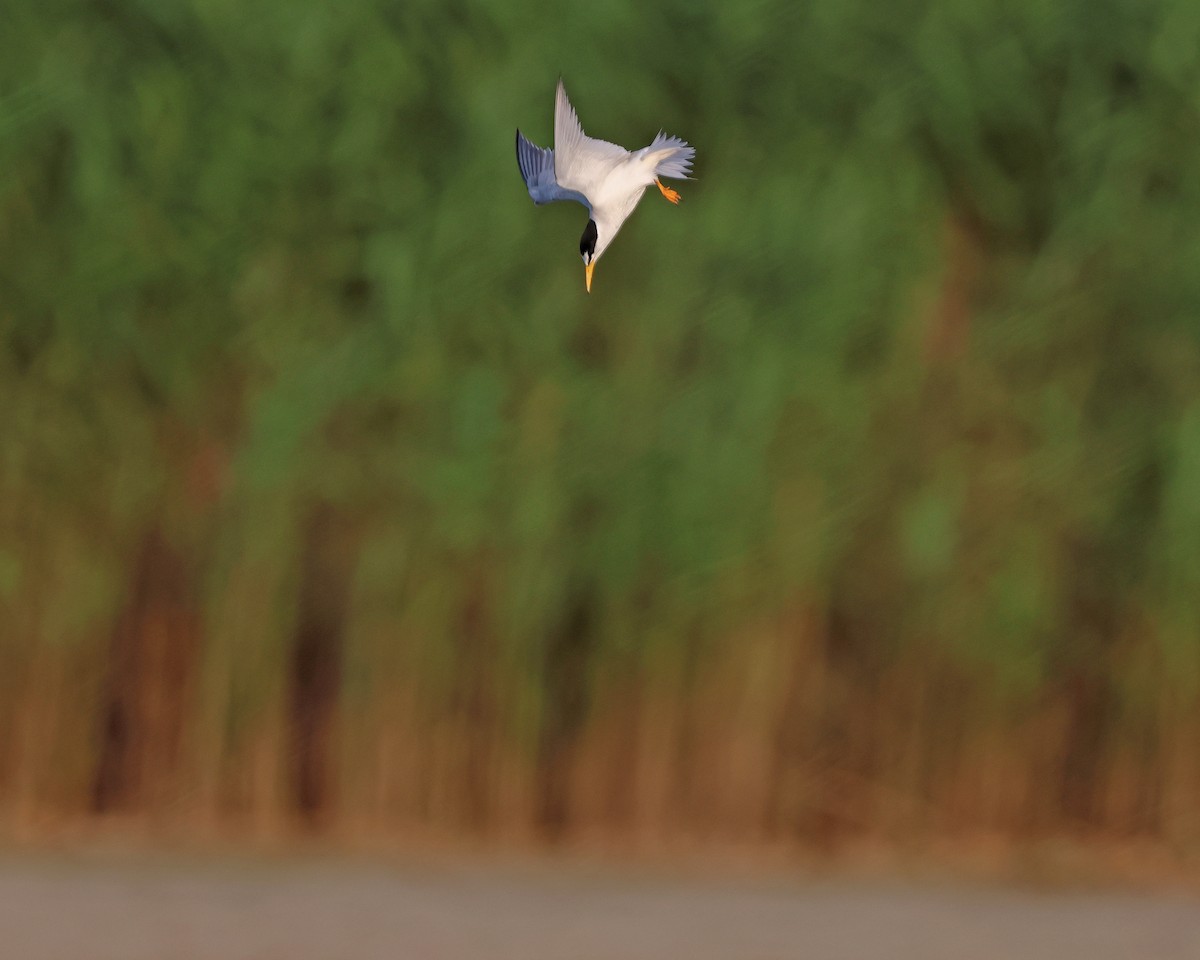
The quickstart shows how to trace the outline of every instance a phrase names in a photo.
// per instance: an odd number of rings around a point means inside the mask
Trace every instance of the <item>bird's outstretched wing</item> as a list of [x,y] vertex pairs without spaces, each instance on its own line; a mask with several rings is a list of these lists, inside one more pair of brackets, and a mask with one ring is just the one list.
[[521,173],[531,197],[539,205],[556,201],[573,200],[591,208],[585,197],[577,192],[563,189],[556,180],[554,154],[553,150],[539,147],[524,137],[518,129],[516,135],[516,154]]
[[611,169],[628,156],[630,152],[618,145],[586,136],[560,79],[556,92],[554,164],[556,181],[561,187],[588,195],[589,190],[601,182]]

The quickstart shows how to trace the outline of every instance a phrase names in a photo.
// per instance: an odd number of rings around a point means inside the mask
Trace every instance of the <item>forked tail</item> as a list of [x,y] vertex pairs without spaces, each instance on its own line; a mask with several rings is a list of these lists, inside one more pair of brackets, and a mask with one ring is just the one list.
[[646,150],[647,158],[654,163],[654,173],[656,177],[688,179],[690,174],[692,161],[696,150],[680,138],[664,135],[661,131]]

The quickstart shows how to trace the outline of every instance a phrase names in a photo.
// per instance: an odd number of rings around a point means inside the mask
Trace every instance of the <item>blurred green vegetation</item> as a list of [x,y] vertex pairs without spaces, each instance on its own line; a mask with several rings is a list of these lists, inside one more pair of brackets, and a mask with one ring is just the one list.
[[[0,16],[0,787],[4,809],[108,809],[107,777],[129,805],[152,805],[157,768],[166,795],[233,810],[290,803],[288,729],[338,730],[333,772],[342,809],[426,823],[465,803],[471,821],[532,815],[553,827],[582,819],[579,783],[612,780],[610,819],[661,787],[670,816],[824,834],[840,826],[1109,827],[1199,838],[1200,503],[1200,6],[1192,0],[944,0],[542,5],[370,0],[325,4],[202,0],[14,0]],[[577,249],[583,209],[530,203],[512,156],[514,127],[550,146],[554,82],[562,74],[588,133],[636,148],[661,128],[697,146],[696,176],[677,209],[648,194],[585,290]],[[306,643],[325,652],[334,690],[297,666]],[[984,765],[1025,790],[990,802]],[[727,780],[752,811],[716,800]]]

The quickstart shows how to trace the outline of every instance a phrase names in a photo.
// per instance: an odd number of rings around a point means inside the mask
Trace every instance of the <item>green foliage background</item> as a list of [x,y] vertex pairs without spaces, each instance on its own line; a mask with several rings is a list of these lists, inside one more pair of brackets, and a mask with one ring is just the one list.
[[[342,694],[349,707],[378,702],[397,679],[447,691],[466,667],[456,635],[470,592],[486,582],[490,684],[502,693],[501,740],[530,743],[542,692],[542,649],[581,584],[598,605],[594,675],[632,655],[649,675],[672,679],[691,654],[716,665],[736,657],[742,627],[802,606],[824,611],[831,659],[848,650],[860,696],[897,664],[969,685],[974,703],[1015,716],[1084,682],[1105,689],[1103,742],[1162,745],[1191,712],[1200,682],[1200,7],[1192,0],[955,0],[541,4],[350,0],[335,4],[193,0],[14,0],[0,14],[0,633],[10,704],[18,704],[38,650],[72,650],[82,677],[98,677],[141,536],[159,528],[194,570],[203,618],[202,699],[233,737],[278,699],[293,624],[301,519],[318,502],[360,525]],[[602,262],[587,296],[576,248],[584,211],[570,204],[535,209],[515,169],[513,128],[550,146],[554,82],[562,74],[588,133],[636,148],[662,127],[697,146],[696,177],[675,209],[649,194]],[[75,777],[87,778],[87,721],[80,724]]]

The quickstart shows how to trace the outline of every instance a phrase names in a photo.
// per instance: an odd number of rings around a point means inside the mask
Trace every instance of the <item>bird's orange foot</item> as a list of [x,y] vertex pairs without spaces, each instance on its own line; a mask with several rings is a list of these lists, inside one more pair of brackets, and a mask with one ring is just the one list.
[[681,198],[678,192],[670,188],[666,187],[656,178],[655,183],[662,194],[667,200],[674,204],[678,204]]

